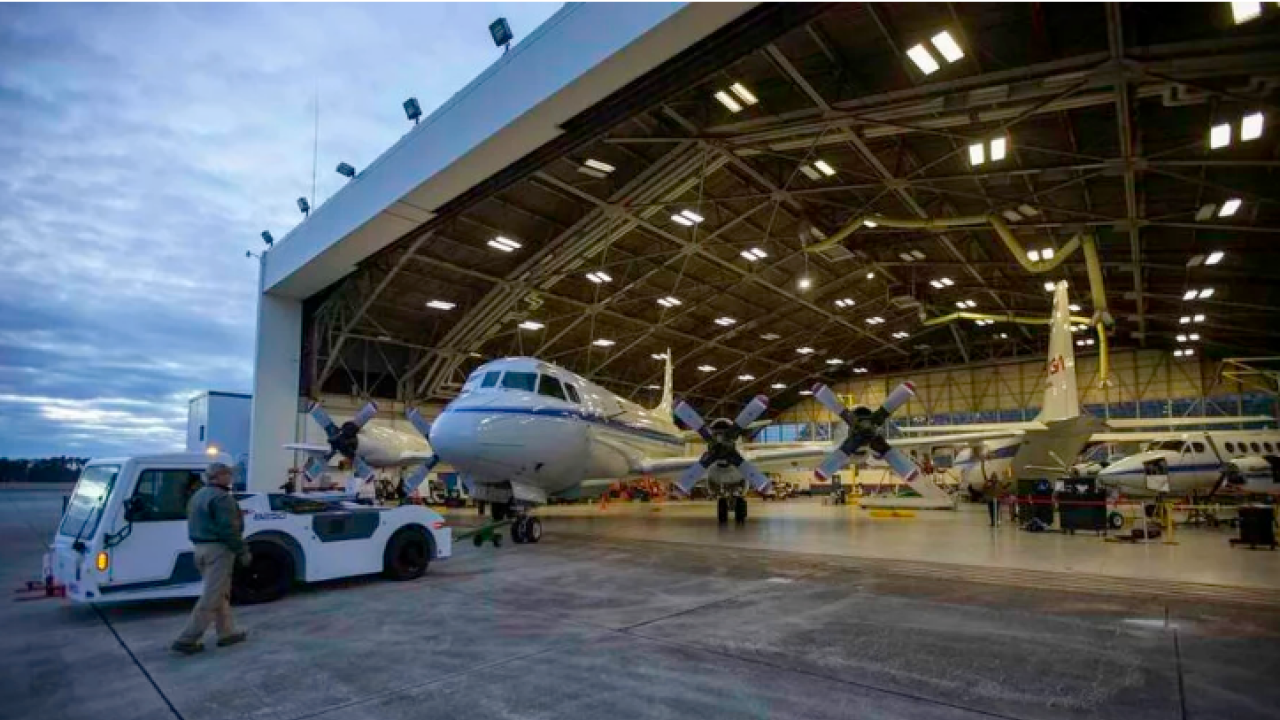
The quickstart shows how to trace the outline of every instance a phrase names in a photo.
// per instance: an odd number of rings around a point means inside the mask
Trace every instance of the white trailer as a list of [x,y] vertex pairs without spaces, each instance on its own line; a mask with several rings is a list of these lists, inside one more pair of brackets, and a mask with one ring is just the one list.
[[[83,470],[46,558],[45,576],[64,586],[67,598],[96,603],[199,596],[201,584],[187,535],[186,506],[192,494],[202,486],[202,475],[211,461],[228,462],[229,457],[196,453],[93,459]],[[421,506],[375,507],[333,498],[261,493],[236,493],[244,518],[244,536],[253,556],[251,567],[237,568],[233,583],[233,599],[239,602],[268,602],[281,596],[296,582],[313,582],[380,572],[393,579],[406,580],[423,576],[431,559],[446,559],[452,554],[452,533],[439,513]]]

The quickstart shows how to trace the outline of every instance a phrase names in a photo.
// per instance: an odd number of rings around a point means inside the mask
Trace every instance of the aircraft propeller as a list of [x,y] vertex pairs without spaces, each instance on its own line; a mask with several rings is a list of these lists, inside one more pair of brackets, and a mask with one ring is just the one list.
[[[433,453],[429,458],[423,461],[411,475],[402,481],[402,492],[405,497],[412,494],[426,478],[431,469],[439,462],[439,456]],[[411,408],[406,413],[407,418],[414,427],[429,442],[431,425],[419,412],[416,408]]]
[[886,460],[894,472],[908,482],[921,472],[913,460],[902,450],[891,447],[883,436],[883,429],[890,415],[914,396],[914,387],[909,383],[903,383],[891,392],[879,409],[873,411],[865,407],[846,408],[831,389],[822,383],[813,388],[814,397],[831,412],[839,416],[848,425],[848,435],[840,445],[830,453],[816,469],[817,474],[828,480],[845,466],[853,455],[864,446],[868,446],[880,458]]
[[723,462],[737,468],[757,492],[763,492],[769,488],[771,482],[754,464],[744,458],[737,448],[737,440],[750,429],[751,424],[767,409],[768,398],[760,394],[744,407],[732,423],[725,420],[717,420],[708,425],[692,407],[683,401],[675,408],[674,413],[684,424],[697,433],[707,443],[707,448],[698,461],[679,475],[674,483],[686,496],[712,464]]
[[318,402],[313,402],[307,412],[324,431],[331,450],[322,457],[314,455],[309,458],[303,469],[304,474],[312,483],[323,474],[333,456],[339,454],[352,461],[355,475],[365,481],[373,475],[373,471],[357,454],[359,447],[359,432],[369,420],[375,416],[378,410],[376,403],[370,401],[350,420],[338,426]]

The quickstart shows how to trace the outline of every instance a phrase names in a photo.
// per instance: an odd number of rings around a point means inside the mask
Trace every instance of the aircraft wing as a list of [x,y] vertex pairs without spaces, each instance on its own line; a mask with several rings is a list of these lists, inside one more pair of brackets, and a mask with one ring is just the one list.
[[1112,419],[1105,421],[1108,428],[1115,430],[1133,428],[1180,427],[1191,426],[1270,422],[1275,422],[1275,418],[1263,415],[1251,416],[1214,416],[1163,418],[1138,418]]
[[952,425],[903,426],[896,426],[899,431],[905,434],[964,433],[998,432],[1013,433],[1047,429],[1043,423],[1036,421],[1025,421],[1027,422],[962,424]]
[[327,455],[331,450],[330,446],[323,444],[289,443],[284,445],[284,448],[291,450],[302,452],[313,455]]

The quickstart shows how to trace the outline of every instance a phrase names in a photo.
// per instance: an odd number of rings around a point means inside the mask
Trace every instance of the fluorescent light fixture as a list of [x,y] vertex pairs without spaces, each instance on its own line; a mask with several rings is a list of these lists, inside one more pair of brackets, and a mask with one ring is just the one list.
[[1263,131],[1264,117],[1260,111],[1246,116],[1242,119],[1241,126],[1241,141],[1249,141],[1260,137]]
[[1217,207],[1217,205],[1213,203],[1208,203],[1201,206],[1197,211],[1194,218],[1197,221],[1205,221],[1211,219]]
[[1178,342],[1187,342],[1188,338],[1188,336],[1184,334],[1180,334],[1176,336]]
[[872,228],[878,227],[878,223],[873,220],[869,219],[864,219],[863,224],[865,227]]
[[455,303],[446,301],[434,299],[425,303],[427,307],[439,310],[445,310],[445,311],[453,309],[456,305]]
[[1184,357],[1185,356],[1193,356],[1195,353],[1194,349],[1190,348],[1187,348],[1183,350]]
[[1191,316],[1182,316],[1179,320],[1179,324],[1187,324],[1191,322]]
[[702,372],[713,372],[717,369],[713,366],[703,364],[705,365],[700,365],[697,369]]
[[948,277],[944,277],[939,280],[943,285],[949,287],[954,284],[953,280]]
[[740,83],[735,83],[729,87],[730,89],[744,105],[749,106],[756,104],[758,100],[756,96]]
[[1006,339],[1008,338],[1008,334],[1006,333],[1000,333],[997,337],[1000,339]]
[[1049,247],[1042,250],[1042,257],[1046,260],[1052,259],[1055,255],[1055,248]]
[[1231,5],[1233,17],[1235,24],[1241,24],[1259,17],[1261,13],[1261,2],[1238,2],[1232,1]]
[[646,389],[655,390],[660,390],[661,386],[656,384],[646,385]]
[[1215,265],[1223,259],[1224,253],[1221,251],[1214,251],[1208,255],[1205,261],[1205,265]]
[[733,113],[737,113],[744,109],[742,105],[725,91],[719,91],[714,94],[715,99],[717,100],[729,110]]
[[1206,299],[1212,297],[1214,293],[1214,288],[1206,288],[1201,290],[1198,295],[1198,299]]
[[520,329],[534,331],[539,330],[545,327],[544,324],[536,321],[528,320],[521,322],[518,326]]
[[613,165],[594,159],[589,158],[582,163],[586,166],[604,173],[611,173],[616,169]]
[[1216,149],[1230,145],[1231,141],[1232,131],[1230,124],[1224,123],[1212,127],[1210,138],[1210,149]]
[[671,216],[671,219],[675,222],[681,225],[688,227],[693,226],[695,223],[691,220],[681,214],[676,214]]
[[845,308],[854,306],[856,303],[853,299],[849,298],[842,298],[834,301],[835,305],[840,308]]
[[751,381],[755,379],[755,376],[748,374],[740,374],[737,379],[741,381]]
[[704,220],[703,216],[691,210],[685,209],[680,214],[695,224],[703,222]]
[[1205,259],[1205,255],[1201,254],[1198,254],[1193,256],[1187,261],[1186,266],[1190,268],[1191,267],[1196,267],[1204,263]]
[[599,338],[594,340],[592,344],[596,346],[603,347],[609,347],[614,345],[616,343],[613,340],[604,338]]
[[497,236],[487,242],[488,246],[504,252],[511,252],[523,246],[520,243],[503,236]]
[[815,351],[810,347],[806,346],[804,347],[797,348],[796,352],[805,355],[811,354]]
[[939,63],[925,47],[923,44],[918,44],[907,50],[907,55],[925,76],[937,71],[940,67]]
[[779,334],[770,332],[770,333],[761,334],[760,338],[766,341],[773,341],[778,339],[781,337]]
[[1049,292],[1053,292],[1055,289],[1055,285],[1052,281],[1048,281],[1044,283],[1044,287],[1045,291]]
[[798,280],[798,287],[802,290],[808,290],[811,286],[811,279],[806,276],[802,277]]
[[1029,217],[1034,217],[1040,214],[1036,208],[1027,204],[1021,204],[1017,209],[1022,215]]
[[779,390],[786,389],[787,385],[779,382],[780,383],[774,383],[770,386],[772,389]]
[[948,31],[944,30],[935,35],[931,40],[932,44],[937,50],[949,63],[953,63],[964,57],[964,53]]
[[594,271],[586,274],[587,279],[596,284],[611,282],[612,278],[606,273],[602,271]]
[[673,296],[666,296],[657,300],[657,303],[665,307],[669,308],[681,305],[683,302]]
[[1075,345],[1078,347],[1083,347],[1084,345],[1084,341],[1079,339],[1075,341]]
[[1195,342],[1200,340],[1200,335],[1197,333],[1193,333],[1189,335],[1189,340],[1193,342]]
[[940,289],[944,287],[940,281],[936,279],[930,281],[930,285],[936,289]]
[[990,158],[993,162],[1005,159],[1007,148],[1007,139],[1003,137],[998,137],[990,141]]
[[899,339],[904,339],[909,337],[909,333],[905,331],[897,331],[892,334],[892,337]]
[[718,318],[713,322],[721,326],[727,327],[733,325],[737,322],[736,319],[729,317],[726,316]]
[[975,166],[983,164],[985,161],[985,154],[984,145],[981,143],[976,143],[969,146],[969,157],[971,164]]
[[768,256],[766,252],[759,248],[751,248],[741,252],[740,255],[751,262],[756,262]]
[[1205,318],[1205,314],[1197,314],[1193,316],[1192,321],[1195,323],[1200,323],[1204,322]]
[[909,253],[903,252],[905,253],[900,253],[899,257],[903,259],[906,262],[911,262],[914,260],[913,256]]
[[580,174],[583,174],[596,179],[602,179],[607,178],[608,174],[583,165],[580,165],[577,169]]
[[806,396],[811,396],[813,395],[813,391],[809,390],[801,390],[800,392],[799,390],[799,395]]
[[1183,351],[1182,349],[1178,349],[1173,352],[1174,357],[1182,357],[1183,355]]
[[828,358],[825,362],[829,365],[838,365],[843,364],[843,360],[836,358]]
[[1028,260],[1035,262],[1040,260],[1040,250],[1032,250],[1027,253]]
[[825,175],[829,177],[835,175],[836,171],[824,160],[816,160],[813,164],[815,168],[816,168]]
[[913,258],[917,260],[923,260],[927,257],[924,253],[918,250],[911,250],[910,253]]
[[1011,222],[1016,222],[1020,221],[1024,218],[1014,210],[1004,210],[1001,214],[1008,220]]
[[1184,301],[1194,299],[1197,294],[1197,290],[1192,289],[1185,292],[1183,297]]
[[822,176],[816,169],[806,164],[802,164],[800,167],[800,171],[807,177],[812,180],[820,180]]
[[866,275],[866,279],[868,280],[872,280],[876,277],[874,272],[868,272]]
[[1232,198],[1224,202],[1218,213],[1218,217],[1229,217],[1234,215],[1240,207],[1243,202],[1238,198]]
[[665,353],[655,353],[651,354],[651,358],[655,360],[665,360],[667,356]]
[[876,325],[881,324],[885,322],[884,318],[879,316],[875,316],[865,319],[868,324]]
[[1081,306],[1077,304],[1071,303],[1073,304],[1069,304],[1069,310],[1072,312],[1078,312],[1081,310]]

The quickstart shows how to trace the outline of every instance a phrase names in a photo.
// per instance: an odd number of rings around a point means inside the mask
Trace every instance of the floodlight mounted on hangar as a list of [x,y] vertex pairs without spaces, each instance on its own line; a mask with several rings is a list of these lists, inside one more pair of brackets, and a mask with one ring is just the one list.
[[311,210],[309,203],[305,197],[299,197],[297,200],[297,205],[299,209],[305,216],[309,216],[310,208]]
[[489,31],[496,47],[504,47],[504,54],[509,50],[510,44],[513,39],[513,34],[506,19],[500,17],[489,25]]
[[336,172],[350,179],[354,178],[356,172],[354,167],[344,162],[340,162],[336,168]]
[[418,123],[422,114],[421,108],[417,99],[412,96],[402,103],[407,119],[413,121],[415,125]]
[[269,248],[273,246],[274,242],[274,238],[269,231],[264,230],[260,235],[263,241]]

